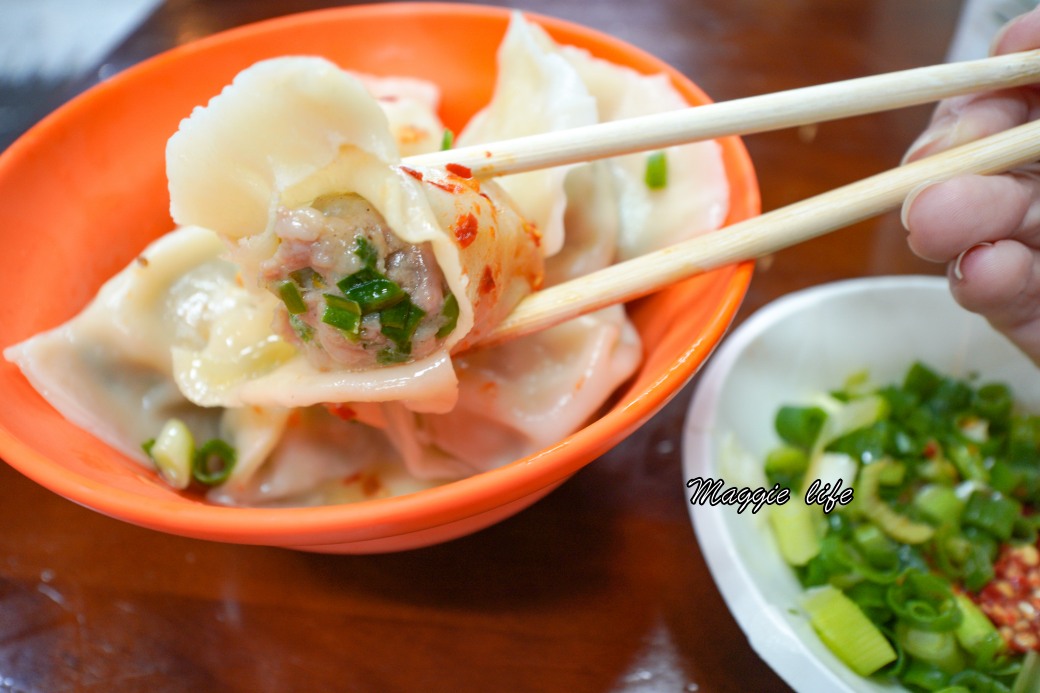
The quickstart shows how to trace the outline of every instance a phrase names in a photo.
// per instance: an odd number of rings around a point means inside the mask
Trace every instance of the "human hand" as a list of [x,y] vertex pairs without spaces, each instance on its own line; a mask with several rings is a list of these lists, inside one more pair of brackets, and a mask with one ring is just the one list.
[[[948,263],[948,274],[952,296],[967,309],[981,314],[1040,366],[1040,162],[1000,176],[963,175],[944,182],[924,185],[912,191],[903,204],[902,220],[909,233],[908,242],[914,253],[927,260]],[[950,98],[939,104],[928,127],[910,148],[904,161],[912,161],[1040,118],[1040,85]],[[996,36],[991,52],[995,55],[1040,48],[1040,7],[1009,22]]]

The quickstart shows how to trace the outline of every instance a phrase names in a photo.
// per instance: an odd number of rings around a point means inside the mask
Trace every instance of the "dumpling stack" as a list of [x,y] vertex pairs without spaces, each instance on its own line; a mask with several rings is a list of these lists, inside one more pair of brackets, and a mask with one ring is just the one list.
[[[178,228],[145,249],[73,320],[4,352],[64,416],[150,467],[179,489],[194,483],[190,474],[171,472],[156,448],[187,437],[193,465],[206,450],[222,449],[223,474],[195,474],[211,501],[230,504],[292,505],[341,502],[408,492],[508,463],[564,438],[593,416],[639,365],[642,345],[620,305],[500,346],[480,349],[479,342],[529,292],[722,225],[728,197],[719,149],[709,142],[667,150],[668,185],[647,187],[645,154],[482,181],[458,165],[440,169],[411,167],[401,157],[441,148],[437,88],[419,79],[352,74],[318,57],[287,57],[257,63],[183,122],[166,149],[172,214]],[[459,144],[474,144],[686,106],[665,78],[644,76],[555,42],[517,13],[499,50],[499,76],[493,99],[458,136]]]

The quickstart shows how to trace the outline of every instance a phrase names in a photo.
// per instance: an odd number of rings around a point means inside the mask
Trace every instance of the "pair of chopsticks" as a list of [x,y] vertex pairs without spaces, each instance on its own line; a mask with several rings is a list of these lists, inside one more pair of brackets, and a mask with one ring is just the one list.
[[[441,166],[453,163],[468,167],[476,177],[490,177],[588,161],[730,135],[751,134],[922,104],[961,94],[1014,87],[1040,82],[1040,49],[986,59],[926,67],[786,91],[647,116],[407,158],[408,165]],[[966,173],[986,174],[1003,172],[1040,159],[1040,124],[1039,120],[888,171],[771,212],[536,292],[528,296],[480,344],[497,343],[531,333],[613,304],[635,299],[687,278],[732,263],[755,259],[896,208],[916,186]]]

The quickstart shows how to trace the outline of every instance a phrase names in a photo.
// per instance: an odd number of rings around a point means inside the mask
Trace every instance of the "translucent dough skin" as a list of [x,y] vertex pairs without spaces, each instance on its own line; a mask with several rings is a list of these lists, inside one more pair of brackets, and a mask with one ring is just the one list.
[[[177,223],[194,223],[211,229],[231,243],[230,258],[239,265],[246,285],[261,286],[260,266],[274,256],[280,241],[274,229],[280,212],[310,207],[318,198],[354,193],[373,205],[393,233],[406,245],[429,245],[449,291],[459,302],[458,326],[438,345],[446,352],[474,342],[504,317],[525,294],[540,286],[543,271],[537,236],[493,183],[479,184],[461,172],[437,170],[414,171],[400,166],[397,147],[382,109],[358,79],[323,59],[294,57],[267,60],[247,69],[205,107],[196,109],[171,139],[166,150],[172,213]],[[380,366],[374,353],[367,362],[312,357],[315,368],[361,370]]]

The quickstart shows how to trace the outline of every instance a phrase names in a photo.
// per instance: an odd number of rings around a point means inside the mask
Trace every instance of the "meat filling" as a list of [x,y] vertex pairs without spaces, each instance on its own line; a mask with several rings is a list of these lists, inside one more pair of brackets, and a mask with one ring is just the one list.
[[280,210],[274,231],[280,242],[274,255],[261,265],[261,276],[267,287],[282,299],[283,305],[276,315],[275,330],[303,351],[313,364],[321,368],[359,369],[422,358],[434,352],[455,327],[459,306],[450,292],[429,244],[414,245],[405,243],[392,232],[379,212],[365,199],[355,194],[320,197],[310,207]]

